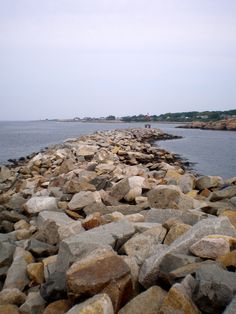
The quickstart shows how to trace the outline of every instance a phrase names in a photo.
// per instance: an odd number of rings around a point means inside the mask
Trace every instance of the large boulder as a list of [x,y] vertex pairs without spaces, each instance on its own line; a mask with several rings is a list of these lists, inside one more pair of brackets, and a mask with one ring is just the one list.
[[203,176],[199,178],[198,178],[196,182],[196,188],[200,190],[208,189],[211,188],[218,187],[224,184],[224,182],[222,178],[218,176]]
[[158,276],[160,265],[163,259],[167,253],[179,253],[188,254],[190,246],[195,243],[203,237],[212,234],[217,234],[226,235],[234,237],[236,236],[236,231],[234,227],[230,223],[228,219],[224,217],[217,218],[210,218],[200,221],[196,224],[188,231],[181,236],[176,240],[168,247],[164,249],[160,252],[148,258],[143,264],[140,270],[139,281],[143,286],[148,287],[156,283]]
[[210,201],[216,201],[224,199],[229,199],[235,196],[236,196],[236,186],[231,186],[227,187],[217,191],[214,191],[210,196]]
[[172,185],[160,185],[148,192],[148,200],[150,204],[151,207],[156,208],[169,208],[185,210],[194,208],[194,200],[190,197],[187,196],[183,193],[181,191],[179,187]]
[[68,270],[66,275],[67,279],[68,294],[76,298],[83,296],[92,296],[100,292],[107,286],[112,282],[116,281],[120,279],[131,272],[128,266],[123,260],[123,259],[113,252],[105,250],[103,253],[101,250],[96,251],[95,249],[91,254],[84,258],[74,263]]
[[37,214],[40,212],[45,210],[50,211],[58,211],[57,201],[55,197],[43,196],[33,196],[35,197],[31,197],[25,204],[24,207],[27,213],[30,214]]
[[85,207],[94,203],[98,203],[101,202],[101,198],[99,192],[95,191],[96,192],[86,191],[82,191],[78,193],[77,193],[73,196],[71,200],[68,204],[69,209],[73,210],[77,209],[81,209]]

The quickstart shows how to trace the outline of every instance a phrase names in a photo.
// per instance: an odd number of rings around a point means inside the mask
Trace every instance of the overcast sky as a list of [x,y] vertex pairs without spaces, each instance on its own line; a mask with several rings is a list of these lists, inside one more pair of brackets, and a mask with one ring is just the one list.
[[182,111],[225,110],[236,108],[236,0],[0,0],[0,120],[18,120],[53,118],[68,118],[90,116],[96,117],[109,115],[122,116],[144,113],[157,114]]

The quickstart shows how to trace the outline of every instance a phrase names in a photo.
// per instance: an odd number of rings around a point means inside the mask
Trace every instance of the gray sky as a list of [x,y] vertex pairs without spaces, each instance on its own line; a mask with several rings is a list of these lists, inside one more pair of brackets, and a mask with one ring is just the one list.
[[0,0],[0,120],[19,119],[19,120],[53,118],[68,118],[90,116],[96,117],[110,115],[122,116],[144,113],[157,114],[182,111],[225,110],[236,108],[236,0]]

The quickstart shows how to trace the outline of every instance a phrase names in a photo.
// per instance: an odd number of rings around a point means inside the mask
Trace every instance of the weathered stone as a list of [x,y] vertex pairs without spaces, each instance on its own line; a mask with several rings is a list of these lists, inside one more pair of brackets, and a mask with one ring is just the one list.
[[220,216],[224,216],[228,217],[228,218],[233,226],[236,228],[236,211],[228,210],[224,211]]
[[196,185],[197,189],[201,190],[211,188],[220,186],[224,184],[224,182],[222,178],[218,176],[205,176],[198,178],[196,181]]
[[71,302],[69,300],[63,299],[64,300],[59,300],[51,303],[47,306],[43,312],[43,314],[65,314],[71,307]]
[[61,165],[60,166],[59,170],[59,174],[67,173],[75,169],[76,167],[76,166],[73,160],[71,159],[65,159]]
[[159,310],[162,304],[163,300],[166,295],[166,293],[164,290],[157,286],[153,286],[146,291],[140,294],[134,298],[121,309],[118,313],[119,314],[144,314],[157,313]]
[[193,262],[195,263],[190,263],[176,269],[168,273],[167,280],[170,285],[172,285],[179,282],[183,280],[188,276],[195,273],[197,269],[199,269],[202,265],[205,262]]
[[81,209],[85,207],[94,203],[101,202],[101,198],[99,192],[82,191],[78,193],[77,193],[73,196],[71,200],[68,204],[69,209],[73,210],[77,209]]
[[140,286],[138,282],[139,267],[135,258],[133,257],[122,255],[121,256],[121,257],[128,266],[130,270],[131,280],[132,280],[133,290],[134,294],[137,294],[139,292]]
[[163,314],[171,314],[175,313],[182,314],[199,314],[201,313],[193,302],[183,286],[183,285],[177,283],[177,284],[173,285],[169,291],[164,299],[161,307],[158,312],[158,313]]
[[134,236],[124,244],[123,249],[125,253],[129,256],[132,256],[136,258],[138,264],[141,265],[145,259],[154,254],[156,251],[158,245],[161,244],[166,234],[166,229],[160,225],[156,227],[154,227],[140,234]]
[[38,314],[39,314],[43,313],[46,303],[44,299],[40,296],[39,292],[30,292],[28,295],[26,300],[24,304],[21,305],[20,309],[21,313]]
[[20,312],[17,306],[12,304],[8,304],[4,305],[0,305],[0,313],[3,314],[20,314]]
[[26,201],[26,200],[20,193],[16,193],[12,195],[9,201],[5,206],[10,209],[16,210],[22,207],[23,205]]
[[185,233],[192,228],[190,227],[192,226],[185,224],[181,223],[177,223],[172,226],[166,236],[165,241],[164,239],[164,244],[170,245],[173,242],[180,236]]
[[84,302],[81,303],[76,305],[69,310],[66,314],[83,314],[81,313],[88,314],[114,314],[112,303],[108,295],[106,294],[98,294],[90,298]]
[[210,196],[210,201],[216,201],[224,199],[229,199],[235,196],[236,196],[236,186],[231,186],[227,187],[217,191],[214,191]]
[[234,296],[234,297],[230,303],[228,305],[223,313],[224,314],[235,314],[236,312],[236,296]]
[[13,258],[13,262],[8,270],[6,279],[4,285],[4,289],[7,289],[16,288],[22,291],[24,290],[25,286],[29,284],[29,279],[27,275],[26,269],[28,264],[29,263],[33,262],[33,258],[31,254],[23,249],[19,247],[17,247],[14,254]]
[[182,176],[181,176],[178,181],[178,185],[183,193],[185,194],[193,190],[195,186],[195,182],[196,180],[194,176],[190,174],[186,174]]
[[190,250],[193,254],[202,258],[216,259],[217,258],[230,252],[230,248],[229,241],[223,238],[217,237],[219,238],[214,238],[204,237],[198,241],[191,246],[190,245]]
[[76,262],[71,266],[67,272],[67,283],[69,294],[75,297],[84,296],[91,296],[103,290],[111,281],[115,281],[121,278],[126,275],[130,272],[129,268],[122,258],[110,251],[105,250],[103,253],[101,250],[95,251],[83,259]]
[[151,207],[156,208],[171,208],[185,210],[194,208],[194,206],[193,199],[189,197],[182,193],[179,187],[172,185],[160,185],[148,192],[147,196]]
[[230,223],[228,219],[224,217],[218,218],[211,218],[205,219],[201,221],[196,224],[188,231],[173,242],[170,246],[166,248],[160,253],[150,257],[144,262],[140,270],[139,280],[142,285],[149,287],[155,283],[159,272],[159,267],[164,257],[168,253],[188,253],[190,246],[203,237],[212,234],[217,234],[226,235],[234,237],[236,236],[236,231],[234,227]]
[[35,283],[40,284],[44,282],[44,268],[43,263],[39,262],[37,263],[31,263],[27,265],[27,273],[30,279],[31,280]]
[[236,273],[226,271],[214,262],[209,262],[203,264],[196,272],[195,278],[197,283],[193,296],[193,298],[196,303],[201,311],[208,313],[221,313],[227,304],[229,303],[236,291]]
[[57,255],[53,255],[49,257],[43,259],[42,261],[44,268],[44,276],[45,280],[49,280],[48,279],[50,276],[51,275],[55,272],[56,268]]
[[28,229],[30,228],[30,224],[25,220],[22,219],[20,220],[14,224],[14,228],[15,230]]
[[0,304],[14,304],[19,306],[20,305],[25,302],[26,297],[25,293],[21,292],[20,290],[16,288],[11,288],[13,289],[3,289],[0,293]]
[[138,213],[136,213],[134,214],[126,215],[125,218],[126,219],[131,222],[143,222],[145,221],[144,216]]
[[130,188],[129,181],[127,178],[125,178],[114,185],[111,190],[110,195],[110,196],[119,201],[120,200],[125,197],[125,195],[129,192]]
[[145,220],[146,222],[159,223],[164,224],[168,219],[172,218],[176,218],[180,219],[183,223],[187,224],[192,225],[196,224],[199,221],[208,217],[208,215],[199,211],[195,210],[188,210],[184,211],[172,209],[152,209],[140,212],[143,216],[144,214]]
[[7,242],[0,242],[0,267],[6,266],[10,266],[11,263],[13,258],[13,254],[15,250],[15,245],[11,244]]
[[104,221],[105,225],[106,223],[115,222],[125,219],[125,217],[122,213],[115,211],[113,212],[102,216],[103,223]]
[[217,258],[217,262],[218,261],[225,267],[236,268],[236,250],[234,250],[224,255],[223,254]]
[[100,213],[98,212],[96,212],[86,217],[82,222],[82,226],[83,226],[85,230],[87,230],[100,226],[102,223],[102,218]]
[[52,197],[44,196],[36,196],[31,198],[25,203],[24,207],[27,213],[32,214],[36,214],[44,210],[51,211],[56,211],[58,210],[56,198]]
[[40,294],[42,298],[48,302],[50,302],[66,298],[67,296],[67,289],[65,272],[61,272],[57,271],[54,270],[54,271],[47,279],[46,283],[42,284],[40,288]]
[[143,232],[148,230],[154,227],[157,227],[161,225],[162,224],[157,223],[147,222],[135,222],[134,224],[133,222],[134,229],[135,227],[136,232],[140,233],[144,233]]
[[10,180],[11,174],[11,173],[10,169],[3,165],[0,168],[0,183],[7,181],[9,178]]
[[57,253],[58,249],[58,248],[54,246],[37,240],[33,238],[29,241],[27,248],[34,256],[39,257],[45,257]]
[[21,230],[16,230],[16,236],[17,240],[20,240],[18,241],[28,239],[31,237],[31,231],[28,229],[19,229]]
[[22,219],[26,219],[27,218],[23,215],[13,210],[12,211],[4,210],[0,212],[0,216],[1,220],[6,220],[11,222],[14,223]]
[[77,156],[89,157],[93,157],[94,155],[97,151],[99,147],[95,145],[79,145],[77,150],[76,151]]

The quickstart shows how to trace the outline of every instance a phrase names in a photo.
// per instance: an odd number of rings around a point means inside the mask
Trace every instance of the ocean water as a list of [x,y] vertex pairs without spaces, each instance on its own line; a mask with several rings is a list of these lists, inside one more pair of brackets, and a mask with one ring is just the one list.
[[[175,140],[161,141],[156,142],[156,145],[167,150],[178,154],[193,163],[193,168],[198,174],[207,175],[219,175],[226,179],[232,177],[236,176],[236,132],[230,131],[216,131],[192,129],[177,129],[175,124],[169,124],[153,123],[151,127],[156,127],[161,129],[167,133],[182,136],[183,138]],[[0,164],[7,163],[8,159],[16,159],[27,155],[54,144],[60,143],[69,138],[79,137],[84,134],[89,134],[99,130],[119,129],[137,127],[144,127],[144,123],[91,123],[69,122],[41,121],[28,121],[24,122],[0,122]]]

